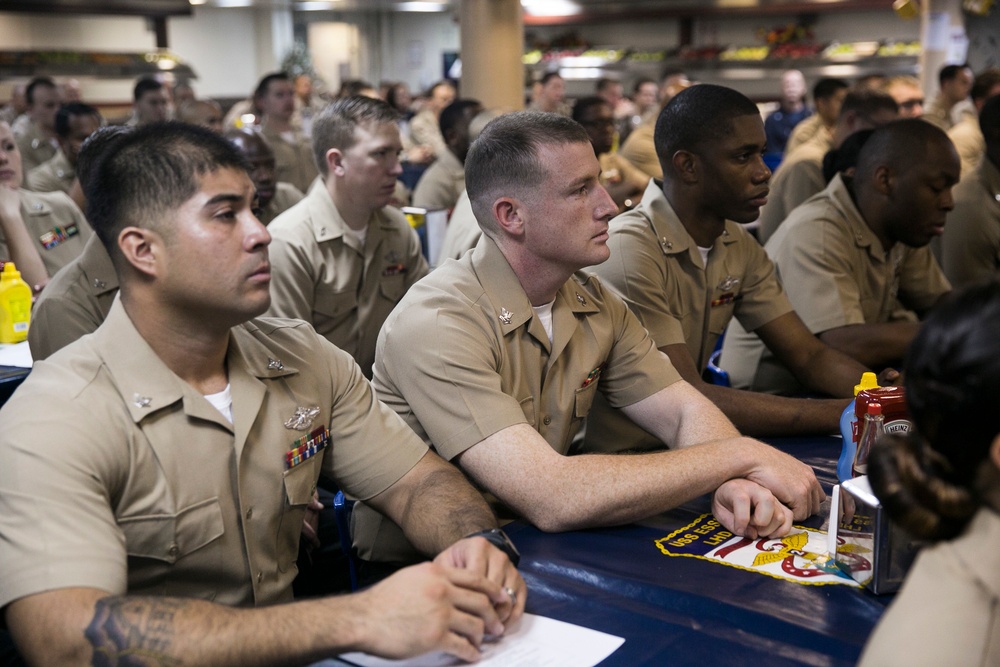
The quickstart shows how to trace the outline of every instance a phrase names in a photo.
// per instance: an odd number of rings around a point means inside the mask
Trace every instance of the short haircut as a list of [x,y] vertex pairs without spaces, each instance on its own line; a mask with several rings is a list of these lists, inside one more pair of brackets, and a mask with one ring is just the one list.
[[638,93],[641,89],[643,85],[651,84],[658,85],[657,82],[652,79],[647,77],[644,77],[639,79],[634,83],[633,88],[633,94]]
[[834,96],[839,91],[850,87],[848,83],[842,79],[829,77],[825,77],[818,80],[813,88],[813,100],[824,99],[828,99]]
[[325,178],[328,173],[326,154],[331,149],[348,150],[355,142],[355,130],[359,125],[374,124],[397,123],[400,114],[384,100],[362,96],[352,96],[339,99],[324,108],[313,121],[313,146],[314,158],[320,174]]
[[596,82],[595,87],[595,91],[599,93],[602,92],[612,86],[617,85],[622,85],[622,82],[617,79],[615,79],[608,77],[602,77]]
[[945,82],[956,79],[962,69],[972,69],[968,63],[964,63],[962,64],[953,64],[947,65],[941,68],[938,75],[939,84],[943,85]]
[[987,144],[1000,144],[1000,95],[994,95],[986,100],[979,114],[979,125]]
[[1000,68],[993,67],[984,71],[975,77],[970,93],[973,100],[981,100],[987,97],[992,89],[1000,84]]
[[894,84],[902,84],[913,87],[920,88],[922,87],[920,80],[911,75],[897,75],[886,79],[882,84],[881,88],[887,92]]
[[887,166],[896,173],[904,173],[912,167],[924,162],[929,152],[933,147],[952,144],[945,131],[919,118],[909,118],[896,120],[874,130],[859,152],[856,170],[856,183],[868,185],[879,166]]
[[478,100],[465,98],[457,100],[446,107],[442,110],[439,119],[439,125],[442,135],[447,135],[447,133],[464,121],[468,110],[483,106]]
[[893,98],[882,90],[869,87],[862,87],[854,86],[846,95],[839,114],[838,119],[843,118],[849,113],[853,112],[857,115],[870,121],[875,114],[883,110],[898,113],[900,107]]
[[34,91],[40,87],[48,87],[54,89],[58,88],[55,83],[50,77],[36,77],[30,81],[25,90],[25,101],[30,106],[34,104]]
[[57,113],[55,121],[55,131],[57,136],[64,138],[68,136],[70,132],[70,117],[92,116],[97,119],[100,125],[101,117],[97,109],[90,105],[78,102],[71,102],[61,106]]
[[453,89],[457,89],[455,85],[451,80],[445,79],[432,84],[427,90],[427,97],[432,97],[434,93],[438,88],[443,87],[448,87]]
[[580,123],[588,111],[595,107],[602,106],[606,106],[610,108],[609,102],[603,98],[598,96],[589,96],[577,100],[572,109],[571,118],[576,122]]
[[360,79],[349,79],[343,81],[338,92],[338,97],[349,97],[362,95],[366,91],[375,90],[375,87],[367,81]]
[[246,159],[232,143],[208,129],[178,122],[164,122],[143,126],[114,140],[111,150],[105,150],[92,171],[92,175],[85,184],[87,201],[87,219],[118,267],[122,260],[116,237],[125,226],[136,226],[170,233],[164,226],[166,216],[193,196],[198,190],[200,177],[224,168],[229,168],[249,172],[250,166]]
[[99,128],[82,143],[77,158],[77,163],[74,170],[85,192],[88,188],[88,181],[96,165],[110,147],[115,145],[121,137],[133,131],[133,126],[125,125],[112,125]]
[[164,86],[161,82],[152,77],[141,77],[136,83],[134,87],[133,94],[134,101],[137,102],[148,92],[161,90]]
[[261,78],[253,94],[253,99],[257,100],[267,95],[270,84],[274,81],[280,81],[291,82],[291,80],[287,73],[283,72],[272,72]]
[[520,111],[499,116],[490,122],[471,146],[465,163],[466,187],[474,213],[483,231],[493,239],[501,232],[492,216],[492,205],[497,198],[505,196],[525,198],[535,193],[548,176],[537,155],[541,146],[580,143],[590,145],[589,137],[583,127],[574,121],[558,114],[533,111]]
[[555,78],[562,78],[558,71],[549,71],[544,74],[539,81],[543,86],[547,84],[550,81]]
[[721,136],[728,136],[732,131],[732,122],[735,118],[760,113],[756,105],[742,93],[727,87],[709,84],[699,84],[679,92],[661,111],[657,120],[654,133],[654,143],[657,155],[666,176],[670,172],[667,168],[676,152],[680,150],[696,152],[709,141]]

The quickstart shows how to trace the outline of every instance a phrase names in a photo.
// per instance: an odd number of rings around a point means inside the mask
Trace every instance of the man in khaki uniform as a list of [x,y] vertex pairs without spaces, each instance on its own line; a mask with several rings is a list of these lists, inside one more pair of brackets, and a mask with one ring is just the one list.
[[[354,361],[299,322],[256,319],[269,302],[268,232],[252,214],[254,189],[242,157],[231,144],[208,130],[178,124],[143,127],[122,138],[98,167],[86,190],[93,219],[120,275],[122,293],[100,330],[39,364],[0,414],[0,495],[6,504],[0,523],[0,603],[13,638],[30,664],[118,661],[140,654],[155,664],[302,664],[353,649],[396,658],[440,649],[468,660],[475,658],[484,632],[497,634],[520,614],[526,588],[506,555],[472,533],[497,528],[486,504],[456,471],[427,450],[398,417],[378,402]],[[301,524],[321,471],[392,516],[436,561],[398,574],[360,594],[290,603]],[[52,405],[59,405],[61,419],[51,420]]]
[[923,119],[934,124],[946,132],[956,124],[952,114],[956,106],[969,98],[974,79],[973,71],[968,64],[952,64],[942,67],[939,71],[939,91],[933,102],[928,107],[923,115]]
[[20,189],[22,181],[21,156],[10,129],[5,123],[0,123],[0,261],[15,261],[25,281],[32,286],[44,286],[48,279],[81,253],[83,246],[92,233],[91,227],[75,204],[63,192],[37,193]]
[[286,74],[280,72],[269,74],[262,78],[254,94],[254,100],[263,115],[260,124],[261,131],[274,152],[276,161],[277,181],[290,183],[302,192],[307,192],[318,174],[317,166],[310,141],[293,124],[295,101],[293,84]]
[[483,233],[476,220],[467,191],[463,190],[450,217],[440,253],[439,264],[448,258],[458,259],[469,250],[475,247]]
[[447,147],[421,176],[414,190],[412,200],[413,206],[431,209],[453,209],[465,187],[464,164],[471,142],[470,123],[484,109],[477,100],[465,99],[453,102],[442,111],[440,117],[440,131]]
[[441,81],[430,88],[427,100],[420,112],[413,117],[410,122],[410,136],[414,144],[428,147],[434,159],[439,158],[447,152],[448,146],[440,127],[439,118],[444,109],[454,102],[456,95],[456,88],[448,81]]
[[940,238],[941,247],[939,256],[944,273],[955,289],[974,283],[1000,276],[1000,95],[988,99],[983,105],[978,121],[985,141],[985,155],[978,168],[969,174],[963,174],[961,181],[954,190],[955,207],[948,215],[946,231]]
[[948,135],[953,143],[961,161],[961,169],[963,174],[970,174],[979,166],[985,151],[985,141],[978,122],[978,114],[987,99],[1000,94],[1000,68],[992,68],[981,73],[976,77],[971,90],[971,96],[975,113],[964,114],[960,121],[948,130]]
[[276,181],[276,163],[274,154],[269,145],[256,131],[249,129],[234,129],[226,132],[226,138],[233,142],[251,164],[251,176],[257,192],[259,210],[257,217],[263,224],[268,225],[279,215],[296,204],[304,198],[304,194],[289,183]]
[[788,155],[801,145],[806,143],[815,137],[819,137],[818,142],[824,144],[827,151],[833,148],[832,132],[849,88],[848,82],[835,78],[821,78],[813,87],[813,100],[816,113],[795,126],[786,143],[784,153]]
[[[824,496],[809,468],[759,442],[743,438],[714,406],[680,377],[622,301],[593,278],[576,271],[608,259],[607,226],[617,208],[599,182],[599,166],[585,129],[570,119],[551,113],[519,112],[495,118],[473,144],[467,162],[467,191],[484,234],[474,251],[435,270],[411,290],[382,327],[373,383],[379,394],[422,438],[506,506],[502,509],[550,532],[626,523],[661,512],[698,495],[714,491],[715,516],[737,534],[783,535],[793,518],[813,514]],[[571,443],[598,392],[675,450],[638,456],[579,456]],[[403,561],[409,552],[397,529],[365,506],[355,508],[355,544],[364,558]]]
[[[612,219],[609,243],[611,259],[590,269],[623,298],[684,379],[714,401],[743,433],[755,435],[781,435],[836,432],[845,401],[866,368],[818,341],[791,309],[772,264],[757,241],[738,224],[753,221],[766,197],[770,172],[763,160],[766,145],[765,132],[756,105],[736,90],[705,84],[681,92],[660,114],[656,139],[663,165],[664,181],[651,181],[638,208]],[[826,400],[791,399],[750,393],[705,383],[700,377],[717,342],[734,316],[761,336],[814,392],[845,398]],[[586,448],[647,449],[662,445],[598,398],[587,425]]]
[[[825,343],[869,367],[879,369],[899,364],[920,324],[912,319],[894,321],[901,305],[921,315],[931,308],[950,288],[927,244],[944,231],[946,213],[953,208],[951,189],[959,177],[958,159],[953,146],[940,129],[919,119],[904,119],[876,130],[861,150],[854,179],[837,175],[825,190],[794,211],[764,248],[776,265],[789,299],[806,326]],[[724,341],[721,366],[729,372],[733,386],[774,393],[797,392],[801,387],[756,335],[733,323]]]
[[388,206],[401,170],[398,154],[401,149],[395,111],[382,101],[365,97],[354,97],[341,99],[325,109],[313,122],[313,139],[322,169],[323,182],[310,190],[305,199],[277,218],[268,228],[274,239],[270,254],[274,269],[270,315],[299,318],[310,322],[320,334],[353,356],[366,376],[370,378],[378,332],[386,317],[407,290],[429,271],[416,234],[399,210]]
[[22,154],[22,167],[25,174],[55,156],[58,148],[55,130],[55,118],[60,105],[59,91],[53,80],[47,77],[38,77],[31,81],[26,90],[26,99],[29,107],[26,116],[28,122],[22,130],[19,126],[16,138]]
[[[761,208],[759,234],[761,242],[766,242],[793,209],[826,187],[822,171],[823,156],[831,149],[829,140],[818,134],[814,138],[787,154],[771,180],[768,202]],[[877,127],[895,119],[898,113],[898,106],[888,94],[871,88],[854,88],[845,97],[832,134],[832,148],[838,148],[849,135],[859,130]]]
[[601,168],[600,184],[604,187],[619,208],[628,208],[637,203],[649,180],[648,176],[620,155],[611,152],[614,140],[615,120],[612,107],[604,98],[595,96],[580,99],[575,104],[572,113],[572,118],[583,126],[587,132]]
[[55,124],[59,150],[54,157],[32,170],[26,177],[26,188],[38,192],[61,191],[70,194],[76,175],[77,159],[81,146],[86,139],[101,126],[102,119],[96,108],[77,102],[62,105],[57,114]]
[[170,104],[169,93],[162,82],[151,76],[146,76],[138,79],[133,89],[133,112],[128,124],[133,127],[162,122],[169,120],[170,114]]

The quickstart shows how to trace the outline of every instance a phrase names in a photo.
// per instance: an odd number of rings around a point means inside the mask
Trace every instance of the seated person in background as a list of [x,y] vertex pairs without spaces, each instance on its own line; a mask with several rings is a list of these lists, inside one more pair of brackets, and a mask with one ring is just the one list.
[[177,114],[177,120],[187,123],[204,127],[218,133],[223,133],[223,117],[220,105],[215,100],[191,100],[184,103],[179,107]]
[[659,110],[663,108],[673,97],[683,90],[693,85],[683,74],[671,73],[664,77],[659,106],[656,111],[643,120],[627,138],[618,152],[623,157],[643,172],[652,178],[660,179],[663,175],[660,163],[656,153],[654,142],[654,132]]
[[447,150],[447,144],[441,130],[439,119],[442,111],[456,99],[456,89],[450,81],[445,80],[437,83],[430,89],[427,100],[420,112],[415,115],[410,122],[410,136],[414,144],[429,147],[432,158],[440,158]]
[[38,290],[44,287],[50,277],[80,254],[86,241],[94,233],[80,210],[67,194],[61,191],[42,193],[21,189],[23,177],[21,155],[10,128],[6,123],[0,122],[0,261],[14,261],[26,283]]
[[[256,319],[269,304],[268,230],[252,215],[254,189],[241,154],[218,134],[182,123],[142,128],[122,137],[101,159],[87,185],[91,216],[119,274],[122,296],[98,331],[39,364],[0,413],[0,494],[5,506],[0,522],[0,604],[13,639],[30,664],[126,663],[141,655],[143,664],[267,665],[309,663],[353,649],[397,658],[440,649],[468,660],[476,658],[484,632],[496,635],[522,611],[526,587],[506,555],[473,533],[497,529],[489,507],[461,474],[427,449],[396,415],[378,402],[354,361],[301,322]],[[303,515],[322,471],[393,518],[434,562],[409,569],[359,594],[290,603]],[[303,441],[316,446],[292,457]],[[60,406],[60,420],[50,419],[53,404]]]
[[919,79],[909,75],[902,75],[889,78],[883,84],[883,90],[893,98],[899,104],[899,118],[918,118],[923,116],[924,104],[924,93]]
[[565,101],[566,95],[565,81],[557,71],[551,71],[544,74],[538,82],[537,94],[529,106],[530,110],[549,112],[569,117],[571,113],[571,106]]
[[261,137],[260,133],[252,129],[234,129],[226,132],[225,136],[238,148],[251,165],[250,175],[256,189],[258,211],[256,215],[264,225],[269,225],[276,217],[296,204],[304,198],[304,194],[289,183],[276,181],[276,164],[274,154],[267,142]]
[[35,77],[26,88],[27,113],[14,124],[14,133],[22,158],[22,172],[26,174],[55,156],[58,149],[55,127],[55,120],[60,104],[60,93],[55,83],[50,77]]
[[781,92],[779,102],[779,108],[768,116],[764,123],[768,152],[780,154],[786,152],[786,144],[790,135],[797,125],[813,115],[813,111],[804,103],[807,89],[804,76],[799,70],[791,69],[783,73],[781,79]]
[[615,122],[611,107],[602,97],[587,97],[577,101],[572,112],[572,118],[585,128],[587,132],[601,168],[600,183],[612,198],[619,208],[629,208],[637,202],[650,179],[647,175],[616,153],[611,152],[614,140]]
[[102,125],[102,119],[99,113],[94,107],[77,102],[62,105],[57,113],[55,127],[60,150],[55,156],[27,174],[25,188],[38,192],[62,191],[68,194],[72,192],[72,188],[76,175],[75,171],[80,147],[85,140]]
[[801,145],[818,136],[820,142],[825,142],[827,150],[832,149],[832,131],[844,100],[849,89],[848,83],[842,79],[832,78],[821,78],[813,88],[813,98],[815,113],[795,126],[785,145],[784,153],[789,154]]
[[939,83],[939,92],[930,106],[923,115],[923,119],[936,125],[946,132],[955,124],[953,113],[956,106],[966,101],[969,97],[974,78],[973,72],[969,64],[950,64],[941,68],[938,75]]
[[[106,318],[118,292],[119,284],[111,259],[97,235],[92,235],[87,241],[80,255],[54,275],[33,306],[28,338],[32,358],[36,362],[47,358],[63,347],[96,330]],[[133,128],[123,125],[112,125],[97,129],[81,146],[77,162],[77,181],[86,183],[101,155]]]
[[908,353],[905,369],[906,397],[915,430],[893,438],[871,451],[868,467],[872,488],[891,518],[915,538],[937,543],[921,550],[901,590],[869,638],[859,664],[863,667],[937,667],[941,665],[1000,665],[1000,588],[997,583],[1000,566],[1000,337],[1000,283],[993,281],[964,290],[932,313]]
[[449,218],[448,225],[440,254],[439,265],[449,258],[458,259],[469,250],[475,247],[482,235],[482,231],[476,220],[467,191],[463,190]]
[[268,142],[275,154],[277,175],[279,181],[290,183],[302,192],[307,192],[318,174],[317,166],[310,141],[293,124],[295,101],[293,85],[287,74],[280,72],[267,75],[261,79],[254,94],[254,102],[261,112],[260,127],[264,137]]
[[846,94],[832,134],[832,146],[822,135],[818,135],[786,155],[771,180],[769,202],[761,208],[759,234],[761,242],[765,243],[794,208],[824,189],[825,185],[822,175],[822,159],[831,148],[837,148],[851,134],[862,129],[869,129],[883,125],[897,117],[898,107],[893,99],[885,93],[871,88],[856,88]]
[[133,90],[133,114],[128,124],[134,126],[140,126],[153,123],[163,122],[169,119],[169,111],[170,103],[168,91],[162,82],[152,77],[142,77],[136,83]]
[[[648,517],[703,494],[714,492],[714,512],[728,530],[749,535],[785,535],[793,519],[814,514],[824,496],[809,467],[755,440],[743,438],[715,406],[680,377],[624,303],[595,278],[576,271],[608,259],[607,225],[617,208],[599,182],[600,168],[585,130],[570,119],[551,113],[521,112],[500,116],[489,124],[471,148],[467,163],[467,189],[484,235],[473,251],[440,267],[410,289],[380,332],[373,384],[382,398],[430,445],[506,506],[499,508],[549,532],[622,524]],[[585,455],[571,445],[598,391],[673,450],[633,456]],[[362,558],[405,563],[416,554],[392,524],[363,504],[355,506],[353,536]]]
[[399,210],[389,206],[401,169],[399,157],[401,146],[395,111],[381,100],[365,97],[348,97],[335,102],[322,111],[313,124],[313,145],[323,179],[304,199],[276,219],[268,228],[274,239],[270,252],[273,269],[270,315],[302,319],[312,324],[318,333],[354,357],[367,377],[371,377],[377,335],[383,322],[408,289],[429,271],[417,235]]
[[961,161],[961,169],[963,175],[971,173],[979,166],[985,151],[985,141],[978,122],[978,116],[987,99],[1000,94],[1000,68],[991,68],[976,76],[971,90],[972,108],[970,113],[963,114],[961,120],[948,130],[948,135],[954,144]]
[[447,148],[437,155],[437,160],[420,176],[412,197],[412,205],[429,209],[453,209],[465,186],[464,163],[471,142],[470,133],[470,124],[473,118],[483,111],[482,103],[471,99],[461,99],[453,102],[441,112],[439,120],[440,130]]
[[[744,435],[781,435],[836,432],[841,413],[866,367],[830,348],[813,336],[789,305],[772,263],[758,242],[740,224],[754,221],[766,197],[770,171],[763,160],[766,145],[764,130],[756,104],[735,90],[703,83],[680,93],[664,108],[657,123],[656,142],[663,166],[664,182],[651,181],[638,207],[610,221],[609,260],[589,269],[624,300],[683,378],[712,400]],[[708,384],[700,377],[717,342],[734,316],[749,330],[755,331],[810,390],[841,399],[795,399],[752,393]],[[611,446],[618,450],[648,449],[663,445],[597,396],[587,424],[586,445],[589,451]]]
[[987,100],[982,107],[978,121],[985,141],[985,155],[978,168],[967,174],[963,173],[960,183],[954,190],[954,209],[948,214],[945,233],[934,242],[941,245],[939,256],[944,273],[955,288],[986,279],[1000,277],[1000,175],[1000,94]]
[[[899,364],[920,325],[909,312],[900,313],[900,305],[919,315],[925,313],[951,288],[927,246],[933,237],[943,233],[946,215],[953,205],[951,189],[959,179],[958,157],[948,137],[939,128],[918,119],[906,119],[878,128],[861,149],[854,178],[836,175],[825,190],[794,210],[764,247],[776,266],[790,302],[807,327],[825,343],[876,370]],[[725,338],[720,365],[729,373],[733,386],[772,393],[799,393],[801,386],[758,336],[734,322]]]

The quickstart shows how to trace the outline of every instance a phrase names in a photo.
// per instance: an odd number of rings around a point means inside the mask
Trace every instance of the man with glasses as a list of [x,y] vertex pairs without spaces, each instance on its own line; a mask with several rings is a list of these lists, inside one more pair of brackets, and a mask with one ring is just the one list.
[[595,96],[579,99],[572,110],[572,118],[585,128],[601,167],[600,183],[608,192],[619,208],[629,208],[638,201],[649,180],[648,176],[617,153],[610,152],[613,144],[615,125],[612,107],[604,98]]
[[884,91],[894,99],[899,106],[899,118],[918,118],[924,115],[924,93],[919,80],[912,76],[905,75],[892,77],[886,81],[883,87]]

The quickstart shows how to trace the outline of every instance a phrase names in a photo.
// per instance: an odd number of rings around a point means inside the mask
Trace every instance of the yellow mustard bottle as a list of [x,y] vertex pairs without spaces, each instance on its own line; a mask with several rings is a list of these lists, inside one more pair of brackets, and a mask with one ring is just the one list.
[[12,262],[5,262],[0,277],[0,343],[6,344],[23,342],[27,337],[31,314],[32,296],[31,288],[21,279],[20,273]]

